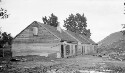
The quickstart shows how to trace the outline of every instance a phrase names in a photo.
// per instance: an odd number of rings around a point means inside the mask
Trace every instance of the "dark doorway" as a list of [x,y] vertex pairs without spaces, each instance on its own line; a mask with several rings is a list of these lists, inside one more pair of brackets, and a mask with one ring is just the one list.
[[61,45],[61,57],[64,58],[64,47],[65,46]]
[[77,51],[78,51],[77,48],[78,50],[78,46],[76,44],[75,46],[75,55],[77,56],[78,55]]
[[86,54],[85,53],[85,48],[86,47],[82,46],[82,55]]
[[83,45],[82,47],[82,56],[83,54]]

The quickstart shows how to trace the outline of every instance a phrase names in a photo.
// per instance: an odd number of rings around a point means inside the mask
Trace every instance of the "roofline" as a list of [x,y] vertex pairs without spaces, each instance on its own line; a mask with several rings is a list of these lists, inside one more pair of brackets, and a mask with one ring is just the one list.
[[[91,44],[97,45],[93,40],[85,36],[84,38],[82,35],[80,35],[83,38],[85,39],[85,37],[87,38],[86,40]],[[93,43],[91,43],[91,41],[89,41],[89,40],[92,40]],[[88,41],[87,39],[89,39]]]
[[15,36],[13,40],[20,34],[32,24],[38,22],[36,21],[35,21],[30,24],[28,26]]
[[81,35],[80,36],[88,42],[90,43],[88,44],[91,44],[90,41],[89,41]]
[[[42,28],[44,28],[56,37],[61,41],[61,40],[62,39],[57,36],[52,32],[44,26],[42,25],[45,25],[41,23],[37,21],[35,21],[40,25],[44,27]],[[39,23],[40,23],[41,24],[39,24]]]
[[[42,26],[41,24],[43,24],[37,21],[34,21],[26,27],[26,28],[24,29],[19,33],[15,36],[13,40],[20,34],[23,32],[24,30],[27,29],[31,24],[36,23],[39,24],[40,26]],[[45,26],[43,26],[45,29],[47,30],[61,41],[61,39],[53,33],[46,28],[45,28]],[[40,24],[39,23],[40,23]]]
[[63,32],[65,32],[73,38],[77,40],[78,42],[83,43],[80,41],[76,38],[66,31]]

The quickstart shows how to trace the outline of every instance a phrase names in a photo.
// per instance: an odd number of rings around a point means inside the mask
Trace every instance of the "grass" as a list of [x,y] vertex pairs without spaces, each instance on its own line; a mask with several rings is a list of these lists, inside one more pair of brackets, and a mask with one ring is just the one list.
[[0,72],[9,73],[45,73],[47,71],[47,67],[43,66],[36,67],[32,68],[26,68],[24,67],[20,68],[13,64],[9,64],[11,65],[0,68]]
[[109,63],[107,69],[110,70],[112,70],[114,72],[121,73],[125,73],[125,67],[117,66],[110,64]]
[[[102,58],[95,57],[91,56],[80,56],[80,57],[78,56],[73,58],[63,59],[61,60],[60,58],[59,60],[49,57],[38,56],[34,55],[35,56],[28,55],[30,56],[24,56],[14,57],[15,58],[21,59],[25,58],[27,60],[23,62],[22,61],[16,62],[11,62],[10,60],[12,57],[10,56],[6,56],[8,55],[12,54],[11,53],[7,51],[6,52],[5,57],[1,58],[3,57],[0,58],[1,62],[0,61],[0,66],[3,66],[1,67],[0,68],[0,73],[3,73],[1,72],[6,73],[44,73],[48,70],[55,69],[59,70],[63,69],[64,71],[66,70],[70,71],[70,68],[72,72],[73,69],[81,68],[79,69],[88,70],[96,70],[100,71],[101,65],[99,64],[97,63],[100,62],[102,61]],[[117,66],[110,63],[106,63],[106,67],[103,69],[108,69],[113,71],[113,73],[117,72],[121,73],[125,73],[125,67]],[[92,63],[92,62],[96,64],[98,64],[98,65],[95,66],[95,67],[91,65]],[[66,61],[66,63],[65,64],[61,63],[63,62]],[[48,66],[45,66],[45,64],[48,64]],[[49,66],[49,63],[53,63],[51,64]],[[125,57],[125,56],[122,55],[122,57]],[[56,62],[59,62],[57,65]],[[54,60],[53,62],[50,60]],[[84,67],[81,66],[84,65]]]

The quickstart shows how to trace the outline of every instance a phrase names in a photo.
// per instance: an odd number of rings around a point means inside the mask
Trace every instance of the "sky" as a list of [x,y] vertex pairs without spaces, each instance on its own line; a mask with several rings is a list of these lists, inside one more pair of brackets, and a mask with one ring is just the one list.
[[86,16],[87,20],[87,29],[90,29],[92,34],[91,35],[91,39],[95,41],[95,42],[99,42],[100,41],[110,34],[122,30],[122,28],[121,24],[125,24],[125,16],[124,12],[125,8],[124,4],[125,0],[1,0],[0,4],[0,8],[2,8],[6,9],[8,14],[10,14],[8,19],[0,19],[0,27],[2,27],[2,31],[5,32],[12,33],[10,34],[14,37],[15,36],[34,21],[37,21],[43,23],[42,18],[42,17],[47,16],[47,17],[50,16],[51,13],[53,13],[57,16],[60,23],[60,25],[63,29],[63,24],[64,24],[63,20],[65,20],[71,13],[75,15],[77,13],[83,14]]

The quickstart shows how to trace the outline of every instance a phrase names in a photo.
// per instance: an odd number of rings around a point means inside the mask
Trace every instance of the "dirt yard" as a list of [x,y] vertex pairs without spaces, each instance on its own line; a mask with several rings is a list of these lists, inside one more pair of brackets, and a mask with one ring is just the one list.
[[98,73],[125,73],[125,61],[118,61],[110,60],[107,58],[98,57],[86,55],[87,56],[80,56],[69,58],[57,59],[42,57],[37,56],[23,57],[18,57],[22,60],[20,61],[11,62],[1,61],[0,69],[0,73],[2,72],[3,73],[9,73],[7,72],[12,73],[95,73],[93,72]]

